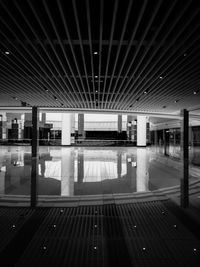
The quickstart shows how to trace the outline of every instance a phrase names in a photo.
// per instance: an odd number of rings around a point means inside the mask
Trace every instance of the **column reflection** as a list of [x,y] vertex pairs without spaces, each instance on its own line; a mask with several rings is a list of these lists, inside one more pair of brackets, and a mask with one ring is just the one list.
[[137,163],[136,180],[136,191],[139,192],[144,192],[149,191],[149,154],[147,149],[143,148],[137,148]]
[[62,153],[61,162],[61,196],[73,196],[74,194],[74,150],[70,148],[66,149],[67,148],[62,148],[61,153]]

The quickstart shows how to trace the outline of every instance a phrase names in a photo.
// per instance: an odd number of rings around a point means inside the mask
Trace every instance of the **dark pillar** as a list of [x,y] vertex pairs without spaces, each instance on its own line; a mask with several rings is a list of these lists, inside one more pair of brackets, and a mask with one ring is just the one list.
[[181,154],[182,166],[181,185],[181,207],[186,208],[189,206],[189,184],[188,180],[189,176],[189,153],[188,149],[189,145],[189,120],[189,114],[187,110],[185,109],[181,111],[182,120],[181,118]]
[[78,137],[80,140],[84,140],[85,138],[84,123],[84,114],[78,114]]
[[42,113],[42,123],[45,124],[46,122],[46,113]]
[[38,121],[39,123],[38,108],[36,107],[32,107],[32,160],[31,179],[31,206],[32,208],[36,207],[37,203],[37,184],[38,166]]
[[157,132],[157,130],[154,130],[154,144],[157,148],[158,141]]
[[118,133],[121,133],[122,131],[122,115],[118,115]]
[[167,155],[166,150],[166,131],[167,130],[163,129],[163,141],[164,151],[164,155]]

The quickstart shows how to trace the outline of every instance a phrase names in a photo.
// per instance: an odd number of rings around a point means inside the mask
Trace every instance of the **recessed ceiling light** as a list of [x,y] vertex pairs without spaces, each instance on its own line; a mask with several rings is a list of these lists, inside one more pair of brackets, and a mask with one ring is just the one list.
[[47,92],[50,90],[46,89],[44,90]]
[[147,94],[147,91],[145,89],[144,94]]
[[98,90],[94,91],[97,93],[98,93]]
[[195,95],[198,93],[195,91],[192,93]]
[[187,53],[184,53],[183,56],[186,57],[187,55]]
[[11,53],[9,51],[5,51],[5,54],[8,55]]
[[160,79],[163,79],[163,76],[159,76]]
[[96,51],[95,50],[93,54],[96,55],[99,53]]
[[176,103],[180,100],[175,100],[174,103]]
[[96,76],[95,74],[95,78],[98,78],[97,74]]
[[17,97],[13,97],[14,100],[18,100],[18,98]]

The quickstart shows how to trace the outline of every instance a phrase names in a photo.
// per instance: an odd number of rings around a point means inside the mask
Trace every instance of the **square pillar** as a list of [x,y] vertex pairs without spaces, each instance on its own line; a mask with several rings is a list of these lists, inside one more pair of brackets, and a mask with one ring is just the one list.
[[84,123],[84,114],[78,114],[78,139],[83,139],[81,140],[85,139]]
[[62,116],[62,131],[61,144],[64,145],[71,145],[71,114],[69,113],[63,113]]
[[140,147],[146,147],[146,128],[147,130],[146,121],[146,116],[137,116],[137,146]]
[[122,115],[118,115],[118,132],[121,133],[122,131]]
[[185,109],[181,111],[182,120],[181,118],[181,156],[182,166],[181,185],[181,207],[186,208],[189,206],[189,114],[187,110]]
[[37,187],[38,169],[38,150],[39,138],[38,140],[39,134],[39,117],[38,108],[36,107],[32,107],[32,153],[31,157],[32,161],[31,178],[31,207],[34,208],[36,207],[37,203]]

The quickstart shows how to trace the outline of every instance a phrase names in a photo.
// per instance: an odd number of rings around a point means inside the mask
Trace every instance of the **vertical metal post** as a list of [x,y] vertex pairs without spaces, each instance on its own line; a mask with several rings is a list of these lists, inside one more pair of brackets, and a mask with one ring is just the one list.
[[38,120],[38,108],[36,107],[32,107],[32,153],[31,158],[32,162],[31,177],[31,207],[34,208],[37,206],[37,185],[38,167]]
[[189,115],[187,110],[185,109],[181,111],[182,120],[181,121],[181,158],[183,167],[182,167],[181,186],[181,207],[186,208],[189,206],[189,180],[188,182],[189,176],[189,127]]
[[166,131],[167,130],[163,129],[163,141],[164,151],[164,155],[167,155],[166,150]]

